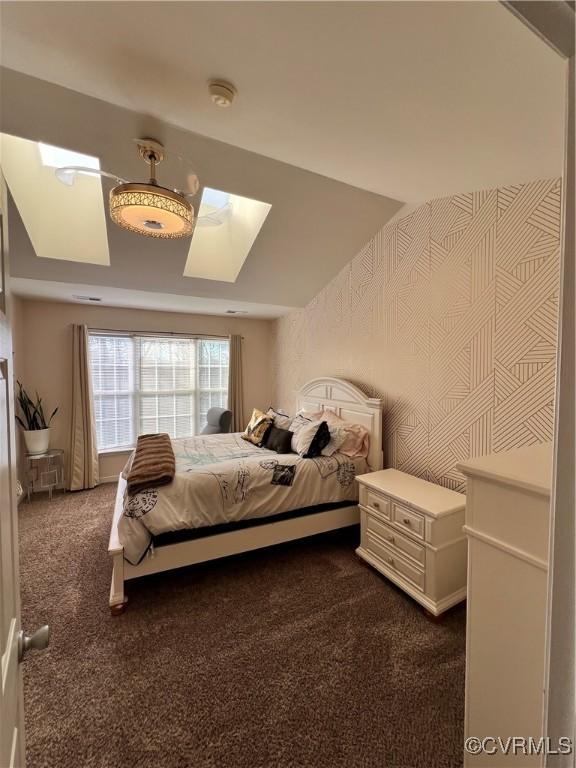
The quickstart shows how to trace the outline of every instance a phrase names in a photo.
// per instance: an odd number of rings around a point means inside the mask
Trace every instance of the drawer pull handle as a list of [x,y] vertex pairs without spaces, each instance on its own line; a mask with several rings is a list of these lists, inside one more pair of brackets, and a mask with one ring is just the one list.
[[388,563],[393,566],[394,564],[394,559],[391,557],[388,558]]
[[395,541],[394,537],[389,537],[388,540],[392,545],[393,543],[394,545]]
[[403,518],[403,523],[408,526],[412,525],[411,524],[411,522],[409,518]]
[[377,502],[373,502],[373,504],[374,508],[379,510],[380,508],[380,504]]

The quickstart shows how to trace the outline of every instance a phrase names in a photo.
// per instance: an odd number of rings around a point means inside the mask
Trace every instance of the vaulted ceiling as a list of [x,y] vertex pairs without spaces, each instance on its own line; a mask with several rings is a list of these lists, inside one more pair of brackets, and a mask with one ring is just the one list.
[[[406,201],[413,202],[461,191],[560,175],[562,167],[563,143],[564,63],[498,2],[463,2],[3,2],[2,11],[2,111],[3,131],[99,156],[102,167],[135,179],[143,175],[131,140],[149,134],[190,159],[203,184],[270,203],[273,207],[235,283],[183,278],[187,247],[138,238],[107,223],[111,267],[36,259],[24,229],[16,227],[17,273],[21,278],[159,292],[223,302],[254,302],[281,307],[304,305]],[[219,76],[231,80],[239,90],[236,102],[228,110],[217,109],[208,98],[206,80]],[[172,159],[161,170],[178,186],[186,170]]]

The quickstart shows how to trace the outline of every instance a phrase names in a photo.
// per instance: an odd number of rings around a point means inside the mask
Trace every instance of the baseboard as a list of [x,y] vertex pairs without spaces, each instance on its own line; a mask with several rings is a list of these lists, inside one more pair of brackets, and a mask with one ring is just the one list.
[[99,484],[117,483],[118,481],[118,475],[113,475],[115,476],[101,477],[99,479]]

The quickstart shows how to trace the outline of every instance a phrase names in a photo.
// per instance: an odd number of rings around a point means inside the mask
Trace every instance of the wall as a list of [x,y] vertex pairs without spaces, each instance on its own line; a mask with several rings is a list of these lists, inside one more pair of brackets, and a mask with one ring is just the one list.
[[[271,377],[267,367],[261,361],[269,359],[271,352],[271,321],[240,318],[231,318],[92,306],[29,300],[22,300],[21,318],[18,324],[19,333],[25,342],[17,369],[25,387],[39,391],[44,399],[48,413],[57,405],[61,408],[54,420],[51,444],[68,450],[70,437],[70,410],[72,375],[72,343],[71,324],[85,322],[89,327],[136,331],[162,331],[226,335],[234,333],[243,335],[244,407],[247,415],[254,406],[267,407],[271,401]],[[100,456],[100,479],[116,478],[126,462],[126,454],[109,454]]]
[[464,489],[464,479],[455,468],[460,459],[552,439],[559,268],[560,181],[545,180],[527,184],[459,195],[430,202],[385,226],[305,308],[275,322],[275,405],[289,409],[294,405],[294,391],[309,379],[323,374],[351,379],[371,395],[385,398],[385,464],[455,489]]

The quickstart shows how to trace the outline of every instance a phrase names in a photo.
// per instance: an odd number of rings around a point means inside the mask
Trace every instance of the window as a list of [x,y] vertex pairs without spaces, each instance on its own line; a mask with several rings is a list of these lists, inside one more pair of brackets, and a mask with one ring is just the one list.
[[90,332],[90,356],[98,450],[102,451],[133,447],[137,435],[154,432],[166,432],[173,438],[188,437],[199,433],[205,425],[208,409],[214,406],[226,407],[228,399],[228,376],[229,344],[227,340],[143,335],[125,335]]

